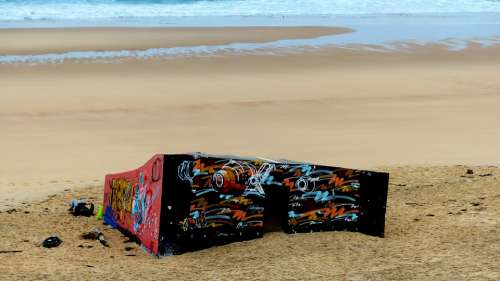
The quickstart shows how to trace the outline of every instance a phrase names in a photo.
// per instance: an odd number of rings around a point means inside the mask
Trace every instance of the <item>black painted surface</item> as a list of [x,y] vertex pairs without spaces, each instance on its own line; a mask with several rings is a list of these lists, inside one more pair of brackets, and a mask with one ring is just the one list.
[[160,253],[164,255],[178,254],[222,244],[261,237],[265,230],[275,231],[282,229],[289,233],[319,231],[342,230],[358,231],[380,237],[384,237],[385,213],[389,174],[292,162],[278,162],[232,157],[215,157],[202,154],[182,154],[180,155],[165,155],[160,230]]

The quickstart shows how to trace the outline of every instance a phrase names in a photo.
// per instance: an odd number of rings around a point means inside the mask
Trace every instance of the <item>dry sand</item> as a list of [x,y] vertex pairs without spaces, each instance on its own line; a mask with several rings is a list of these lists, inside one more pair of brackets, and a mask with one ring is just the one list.
[[[102,195],[100,186],[77,191],[71,190],[38,203],[30,203],[11,211],[0,213],[0,251],[11,250],[23,251],[16,253],[0,253],[0,280],[7,280],[456,280],[500,280],[500,170],[496,167],[474,167],[475,175],[465,176],[466,167],[460,166],[446,167],[406,167],[381,169],[391,173],[391,180],[386,221],[386,238],[377,238],[357,233],[343,232],[330,232],[289,235],[280,232],[268,233],[261,239],[216,247],[192,253],[158,259],[151,257],[134,243],[125,243],[126,239],[117,231],[108,229],[94,218],[74,217],[67,213],[67,202],[72,198],[82,196],[101,202]],[[101,228],[112,246],[105,249],[99,242],[82,240],[79,235],[96,227]],[[56,233],[64,242],[58,248],[48,249],[37,246],[43,238]]]
[[[246,54],[222,54],[218,56],[145,60],[124,60],[114,63],[84,61],[50,65],[0,65],[0,211],[0,250],[19,250],[23,252],[0,254],[0,280],[33,279],[77,280],[86,279],[183,279],[368,280],[499,280],[500,188],[497,168],[484,166],[499,164],[500,121],[500,46],[480,47],[472,45],[464,51],[451,52],[440,46],[417,47],[403,52],[384,53],[330,48],[278,55]],[[70,198],[85,196],[100,201],[104,174],[137,167],[157,152],[175,153],[188,151],[280,158],[359,168],[390,166],[391,182],[387,221],[387,238],[381,239],[354,233],[327,233],[296,235],[272,233],[259,240],[219,247],[171,258],[153,259],[140,250],[124,251],[124,239],[115,231],[105,230],[113,248],[103,249],[99,244],[80,241],[78,235],[99,223],[95,219],[74,218],[66,214],[66,205]],[[88,49],[116,48],[120,45],[143,48],[166,42],[170,46],[191,44],[174,31],[158,31],[158,38],[139,46],[132,40],[113,45],[101,34],[85,45]],[[32,53],[62,46],[64,51],[75,47],[73,39],[44,30],[39,36],[49,36],[46,44],[34,35],[34,41],[8,41],[15,50]],[[34,246],[52,232],[60,235],[65,242],[60,248],[48,250]],[[269,33],[267,40],[300,36],[308,31]],[[456,164],[481,165],[473,178],[462,177],[465,168]],[[205,44],[223,44],[232,34],[217,40],[220,35],[212,35]],[[261,41],[252,31],[234,41]],[[204,32],[189,36],[193,40]]]

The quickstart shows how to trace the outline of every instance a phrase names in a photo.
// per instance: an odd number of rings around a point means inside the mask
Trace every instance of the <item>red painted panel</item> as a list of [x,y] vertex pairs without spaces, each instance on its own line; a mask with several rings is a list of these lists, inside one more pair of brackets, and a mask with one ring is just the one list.
[[158,246],[161,208],[161,199],[163,176],[163,155],[157,154],[144,165],[137,169],[122,173],[106,175],[105,179],[104,194],[104,220],[108,224],[126,231],[137,237],[140,241],[141,245],[157,256],[158,252]]

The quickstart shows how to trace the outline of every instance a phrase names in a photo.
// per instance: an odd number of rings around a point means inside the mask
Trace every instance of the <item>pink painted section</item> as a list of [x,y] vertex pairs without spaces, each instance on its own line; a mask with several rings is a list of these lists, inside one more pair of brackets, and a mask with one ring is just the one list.
[[140,241],[142,246],[154,254],[158,256],[158,249],[160,221],[163,174],[163,155],[157,154],[141,167],[131,171],[120,173],[106,175],[105,179],[104,194],[104,218],[105,222],[111,225],[127,231],[137,237]]

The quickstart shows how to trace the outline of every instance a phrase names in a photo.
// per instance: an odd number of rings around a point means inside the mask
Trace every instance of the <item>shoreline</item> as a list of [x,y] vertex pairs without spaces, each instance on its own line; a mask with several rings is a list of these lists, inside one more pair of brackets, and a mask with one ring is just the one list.
[[460,51],[470,47],[488,47],[500,45],[500,20],[499,23],[473,23],[444,25],[421,22],[417,24],[398,26],[391,23],[338,25],[343,27],[294,26],[282,27],[197,27],[115,28],[105,27],[91,28],[35,29],[0,29],[0,64],[32,64],[61,63],[67,61],[79,61],[83,62],[102,61],[110,62],[128,59],[140,59],[214,56],[240,54],[283,55],[313,51],[319,48],[334,48],[378,52],[411,52],[415,49],[429,47],[441,47],[453,51]]

